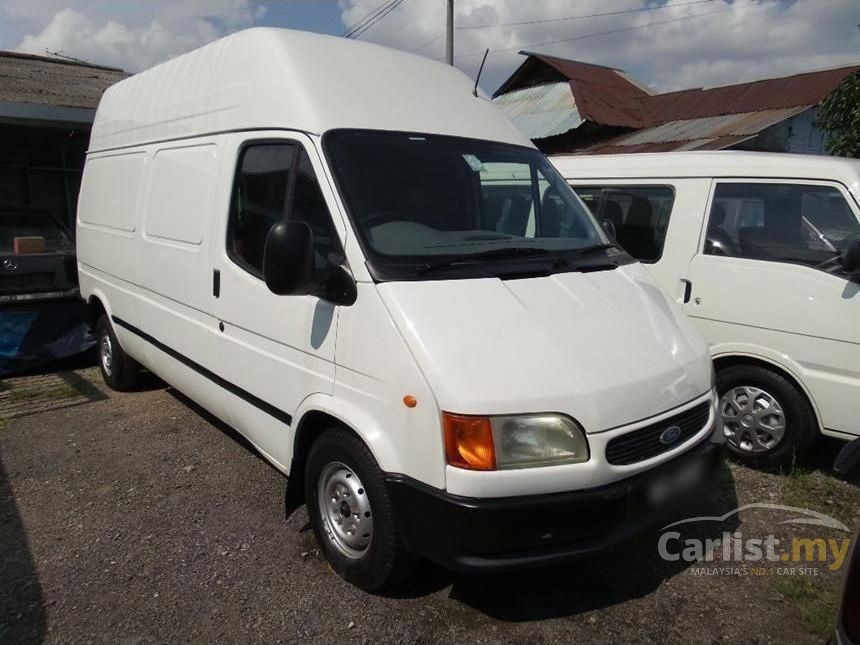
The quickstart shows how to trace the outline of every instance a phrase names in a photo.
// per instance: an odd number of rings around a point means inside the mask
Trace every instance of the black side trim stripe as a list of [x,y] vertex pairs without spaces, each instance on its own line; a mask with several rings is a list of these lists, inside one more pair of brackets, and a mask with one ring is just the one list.
[[170,356],[224,389],[285,424],[289,426],[292,424],[292,416],[269,403],[221,377],[172,348],[166,345],[135,326],[115,316],[111,316],[113,322],[138,336]]

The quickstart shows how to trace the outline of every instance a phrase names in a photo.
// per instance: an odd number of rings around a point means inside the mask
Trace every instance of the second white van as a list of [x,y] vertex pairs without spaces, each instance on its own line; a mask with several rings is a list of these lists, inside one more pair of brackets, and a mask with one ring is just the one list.
[[98,331],[101,373],[112,388],[130,388],[142,364],[244,435],[287,478],[287,511],[305,503],[322,551],[338,573],[366,590],[396,582],[416,553],[461,571],[497,571],[563,561],[617,545],[658,521],[682,491],[696,491],[720,460],[722,436],[714,431],[716,398],[707,346],[680,309],[655,286],[645,269],[613,244],[549,162],[460,71],[419,57],[355,41],[275,29],[243,31],[123,81],[105,92],[95,119],[78,208],[77,239],[80,285]]
[[818,434],[844,439],[860,436],[860,165],[858,160],[817,156],[724,151],[553,157],[552,161],[624,249],[647,266],[657,283],[686,311],[709,342],[718,377],[721,418],[729,449],[743,462],[768,466],[789,466],[807,451]]

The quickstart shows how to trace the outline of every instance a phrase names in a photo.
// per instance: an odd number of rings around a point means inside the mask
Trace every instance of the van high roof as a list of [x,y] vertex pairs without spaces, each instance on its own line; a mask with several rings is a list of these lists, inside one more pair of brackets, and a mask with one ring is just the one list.
[[551,161],[565,177],[578,179],[595,178],[639,178],[722,177],[761,177],[838,180],[857,190],[860,186],[860,160],[829,156],[739,151],[682,151],[677,152],[598,155],[567,155],[551,156]]
[[319,134],[331,129],[350,128],[414,131],[469,137],[532,146],[530,142],[488,98],[472,96],[473,81],[460,71],[429,59],[364,42],[294,30],[257,28],[238,32],[117,83],[104,93],[93,125],[90,152],[234,130],[285,128]]

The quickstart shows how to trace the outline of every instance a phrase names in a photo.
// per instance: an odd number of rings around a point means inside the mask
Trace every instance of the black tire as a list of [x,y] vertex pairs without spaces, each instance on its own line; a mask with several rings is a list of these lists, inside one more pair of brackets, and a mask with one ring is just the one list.
[[[103,314],[98,321],[96,329],[98,362],[104,382],[112,389],[118,391],[126,391],[132,389],[138,381],[139,371],[139,364],[124,352],[117,339],[107,316]],[[105,358],[105,340],[109,342],[109,359]]]
[[[783,416],[784,432],[780,441],[771,448],[761,452],[753,452],[740,447],[728,436],[727,446],[731,455],[739,461],[751,466],[767,469],[788,469],[805,458],[817,435],[817,426],[813,410],[805,396],[793,383],[780,374],[762,366],[741,364],[727,367],[717,372],[717,386],[720,398],[720,412],[723,413],[726,394],[740,387],[754,387],[771,396],[781,408]],[[726,424],[727,430],[739,427],[736,421],[731,424]],[[750,432],[742,428],[742,432]]]
[[[372,592],[394,587],[403,581],[413,569],[414,559],[404,548],[394,511],[381,471],[368,447],[352,433],[343,428],[334,427],[323,432],[311,447],[305,467],[305,486],[308,515],[315,535],[322,551],[335,572],[352,584],[366,591]],[[329,535],[319,502],[319,482],[325,471],[339,464],[344,465],[356,475],[362,487],[357,491],[366,496],[372,512],[372,536],[365,549],[352,557],[345,555],[337,544],[337,539]]]

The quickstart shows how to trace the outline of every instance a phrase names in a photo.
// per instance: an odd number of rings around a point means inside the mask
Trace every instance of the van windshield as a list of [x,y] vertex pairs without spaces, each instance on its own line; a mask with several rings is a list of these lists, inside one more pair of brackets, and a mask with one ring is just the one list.
[[547,274],[561,271],[610,269],[631,260],[610,241],[575,194],[540,152],[526,147],[439,135],[359,130],[338,130],[325,134],[324,146],[372,273],[376,280],[429,279],[531,273]]

